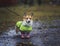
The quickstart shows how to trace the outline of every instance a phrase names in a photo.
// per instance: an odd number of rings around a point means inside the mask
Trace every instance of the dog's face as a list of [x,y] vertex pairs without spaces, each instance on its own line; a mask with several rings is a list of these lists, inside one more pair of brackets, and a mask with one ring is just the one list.
[[25,21],[27,22],[25,23],[30,23],[32,20],[33,16],[31,15],[25,15],[23,19]]

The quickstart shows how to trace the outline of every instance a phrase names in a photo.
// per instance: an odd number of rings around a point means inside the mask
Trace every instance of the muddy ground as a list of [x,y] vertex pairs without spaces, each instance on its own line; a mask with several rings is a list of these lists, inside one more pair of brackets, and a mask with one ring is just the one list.
[[[0,35],[0,46],[60,46],[60,20],[52,20],[51,23],[47,23],[47,21],[43,22],[39,21],[34,21],[33,28],[32,32],[30,33],[31,37],[30,39],[21,39],[20,36],[20,32],[17,34],[16,35],[15,29],[15,25],[11,26],[10,25],[7,29],[6,28],[4,33],[3,31]],[[29,43],[29,44],[28,45],[28,43]],[[30,44],[31,43],[33,44]]]

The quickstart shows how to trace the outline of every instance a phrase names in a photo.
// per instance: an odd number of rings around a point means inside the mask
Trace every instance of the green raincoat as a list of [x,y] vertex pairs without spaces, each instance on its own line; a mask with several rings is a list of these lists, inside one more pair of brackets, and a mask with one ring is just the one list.
[[19,30],[23,31],[27,31],[28,32],[32,31],[32,26],[22,25],[22,21],[18,21],[16,24],[16,25],[19,29]]

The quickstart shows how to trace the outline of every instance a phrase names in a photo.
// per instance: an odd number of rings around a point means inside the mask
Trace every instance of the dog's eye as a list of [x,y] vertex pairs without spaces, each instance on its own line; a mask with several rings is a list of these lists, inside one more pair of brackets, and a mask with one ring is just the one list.
[[29,19],[31,19],[30,17]]

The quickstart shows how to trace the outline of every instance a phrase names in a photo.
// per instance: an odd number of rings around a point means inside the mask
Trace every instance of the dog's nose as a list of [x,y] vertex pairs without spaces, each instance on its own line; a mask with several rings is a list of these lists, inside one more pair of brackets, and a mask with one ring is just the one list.
[[27,22],[30,23],[30,21]]

